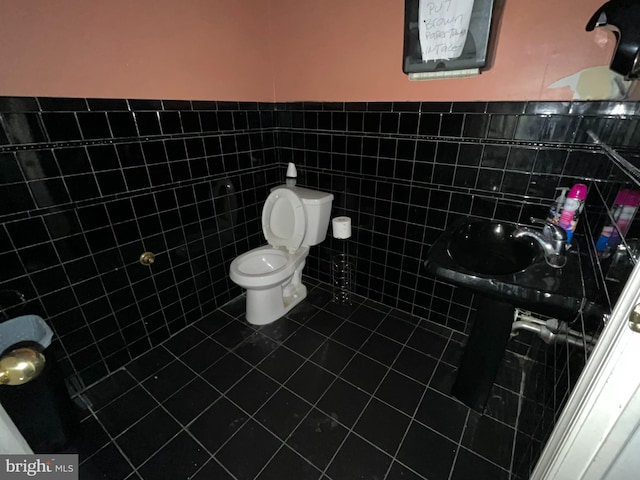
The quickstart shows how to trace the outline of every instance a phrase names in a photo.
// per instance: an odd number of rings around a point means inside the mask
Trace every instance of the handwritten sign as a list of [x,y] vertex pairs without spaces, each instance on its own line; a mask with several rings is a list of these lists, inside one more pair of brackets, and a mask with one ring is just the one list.
[[420,43],[423,61],[457,59],[462,53],[467,36],[474,0],[420,0],[418,16]]

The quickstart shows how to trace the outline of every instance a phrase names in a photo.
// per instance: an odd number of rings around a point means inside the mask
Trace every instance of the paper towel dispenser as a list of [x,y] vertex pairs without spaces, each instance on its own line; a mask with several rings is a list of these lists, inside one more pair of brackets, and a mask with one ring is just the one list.
[[612,31],[616,38],[617,42],[610,66],[611,70],[624,76],[626,80],[639,78],[640,74],[640,2],[636,0],[610,0],[600,7],[594,14],[586,25],[586,30],[591,31],[598,27],[603,27]]
[[442,76],[450,76],[476,74],[488,65],[490,44],[489,40],[494,16],[503,0],[405,0],[405,28],[403,58],[403,70],[411,79],[432,78]]

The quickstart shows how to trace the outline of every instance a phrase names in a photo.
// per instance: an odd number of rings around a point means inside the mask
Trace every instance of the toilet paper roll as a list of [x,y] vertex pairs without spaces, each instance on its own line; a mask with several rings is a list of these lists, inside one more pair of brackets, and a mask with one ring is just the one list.
[[351,237],[351,218],[344,216],[332,218],[333,237],[339,239],[346,239]]

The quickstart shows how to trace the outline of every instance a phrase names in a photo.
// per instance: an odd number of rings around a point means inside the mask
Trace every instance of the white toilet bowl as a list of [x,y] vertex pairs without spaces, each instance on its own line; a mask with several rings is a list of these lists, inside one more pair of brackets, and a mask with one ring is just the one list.
[[235,258],[230,267],[230,279],[241,287],[247,289],[246,308],[246,318],[249,323],[256,325],[262,325],[270,323],[281,317],[306,297],[307,289],[301,282],[302,271],[309,252],[309,247],[302,247],[292,254],[284,249],[267,245],[249,251]]
[[263,233],[269,245],[254,249],[235,258],[230,265],[230,279],[239,286],[246,289],[246,320],[253,325],[264,325],[279,319],[306,297],[308,291],[301,281],[306,258],[311,245],[317,245],[325,239],[331,210],[332,194],[296,187],[287,186],[274,188],[266,200],[262,212],[262,223]]

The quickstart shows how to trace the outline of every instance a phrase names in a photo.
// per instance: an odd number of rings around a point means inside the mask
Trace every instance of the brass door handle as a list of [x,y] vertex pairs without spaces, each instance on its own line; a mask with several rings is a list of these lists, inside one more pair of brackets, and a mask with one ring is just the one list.
[[634,308],[629,317],[629,327],[632,331],[636,332],[640,332],[640,304],[639,304],[634,307]]

